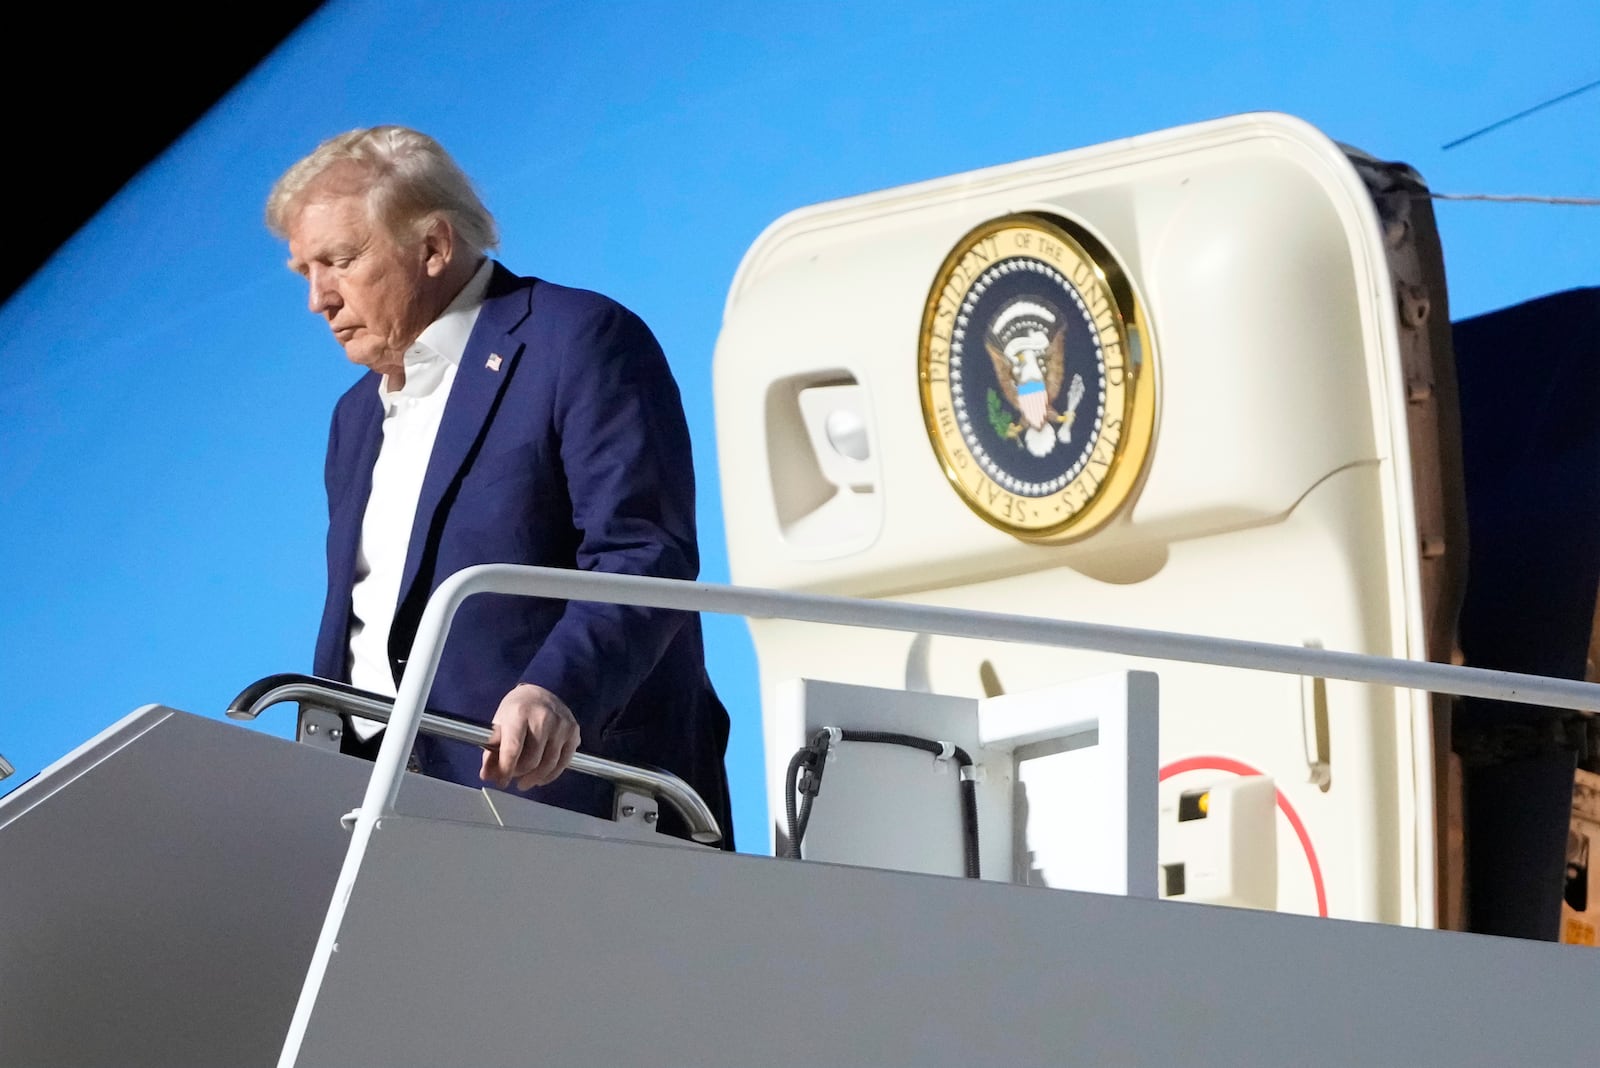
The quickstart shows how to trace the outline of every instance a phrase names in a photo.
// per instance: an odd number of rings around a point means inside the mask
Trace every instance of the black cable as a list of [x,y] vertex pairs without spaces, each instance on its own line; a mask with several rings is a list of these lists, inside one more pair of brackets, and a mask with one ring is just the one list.
[[[809,743],[797,750],[789,763],[785,779],[785,804],[789,841],[786,856],[792,859],[801,859],[801,844],[810,816],[811,802],[818,793],[828,750],[833,739],[833,731],[824,729],[817,732]],[[844,729],[837,732],[841,741],[894,745],[921,750],[938,757],[952,755],[964,772],[974,764],[970,756],[962,747],[898,732],[872,731]],[[976,804],[975,779],[963,772],[960,783],[960,796],[965,878],[980,878],[979,837]],[[802,795],[797,808],[796,793]]]
[[1441,151],[1451,149],[1492,131],[1503,127],[1551,106],[1600,87],[1600,81],[1594,81],[1546,100],[1447,143],[1442,146]]
[[976,879],[980,878],[979,836],[976,801],[976,779],[964,776],[959,783],[962,810],[965,871],[965,878]]
[[[784,855],[790,859],[801,859],[800,844],[809,820],[811,802],[820,784],[820,773],[816,771],[826,753],[829,737],[824,730],[809,744],[796,751],[789,763],[785,778],[785,810],[788,833],[788,846]],[[796,798],[797,788],[804,794],[797,813]],[[806,776],[803,785],[799,782],[799,774],[803,770]]]

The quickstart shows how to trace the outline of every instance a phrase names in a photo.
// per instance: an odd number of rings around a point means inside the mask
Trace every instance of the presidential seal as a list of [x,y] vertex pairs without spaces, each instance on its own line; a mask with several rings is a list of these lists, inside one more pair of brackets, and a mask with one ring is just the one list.
[[964,236],[940,267],[924,309],[919,356],[922,405],[929,436],[944,471],[963,500],[988,522],[1018,537],[1035,541],[1081,538],[1104,524],[1126,502],[1140,478],[1152,439],[1155,406],[1153,358],[1142,311],[1117,262],[1092,236],[1062,219],[1041,215],[1016,215],[985,223]]

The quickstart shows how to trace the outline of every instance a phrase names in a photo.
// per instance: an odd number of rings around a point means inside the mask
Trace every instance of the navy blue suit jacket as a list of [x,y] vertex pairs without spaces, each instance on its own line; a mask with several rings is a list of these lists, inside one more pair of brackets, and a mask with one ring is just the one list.
[[[498,264],[451,390],[421,491],[389,645],[391,667],[398,682],[428,597],[447,576],[470,565],[494,561],[690,579],[698,574],[690,442],[678,391],[660,347],[641,319],[605,296],[511,274]],[[732,831],[724,763],[729,720],[706,675],[697,614],[484,594],[467,599],[456,616],[428,703],[435,710],[487,724],[506,693],[519,682],[535,683],[561,696],[578,720],[585,753],[672,770],[698,790],[718,817],[730,849]],[[349,681],[348,633],[359,536],[382,432],[377,374],[368,372],[338,401],[332,422],[325,469],[329,505],[328,592],[316,648],[315,672],[323,677]],[[423,735],[416,750],[424,773],[479,787],[480,749]],[[610,818],[612,790],[599,780],[569,772],[526,797]],[[661,829],[684,835],[682,824],[664,806]]]

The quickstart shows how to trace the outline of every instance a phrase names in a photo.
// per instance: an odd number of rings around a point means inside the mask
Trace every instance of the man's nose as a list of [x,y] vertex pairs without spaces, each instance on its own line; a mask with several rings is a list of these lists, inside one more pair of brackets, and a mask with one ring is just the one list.
[[328,270],[316,264],[312,264],[308,271],[309,298],[308,305],[310,311],[315,314],[325,315],[331,310],[336,310],[340,305],[337,289]]

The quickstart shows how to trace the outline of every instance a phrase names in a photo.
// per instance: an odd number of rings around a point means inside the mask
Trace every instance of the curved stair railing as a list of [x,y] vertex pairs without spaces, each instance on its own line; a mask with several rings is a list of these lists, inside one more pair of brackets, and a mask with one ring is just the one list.
[[[225,714],[236,720],[253,720],[272,705],[296,701],[389,724],[393,714],[394,700],[335,681],[299,674],[276,674],[253,682],[232,700]],[[663,770],[630,765],[580,752],[574,754],[567,770],[609,781],[612,785],[668,803],[683,818],[694,841],[711,845],[720,841],[723,833],[708,805],[690,785],[677,776]],[[419,731],[481,747],[490,743],[491,730],[483,725],[424,710],[419,717]]]

